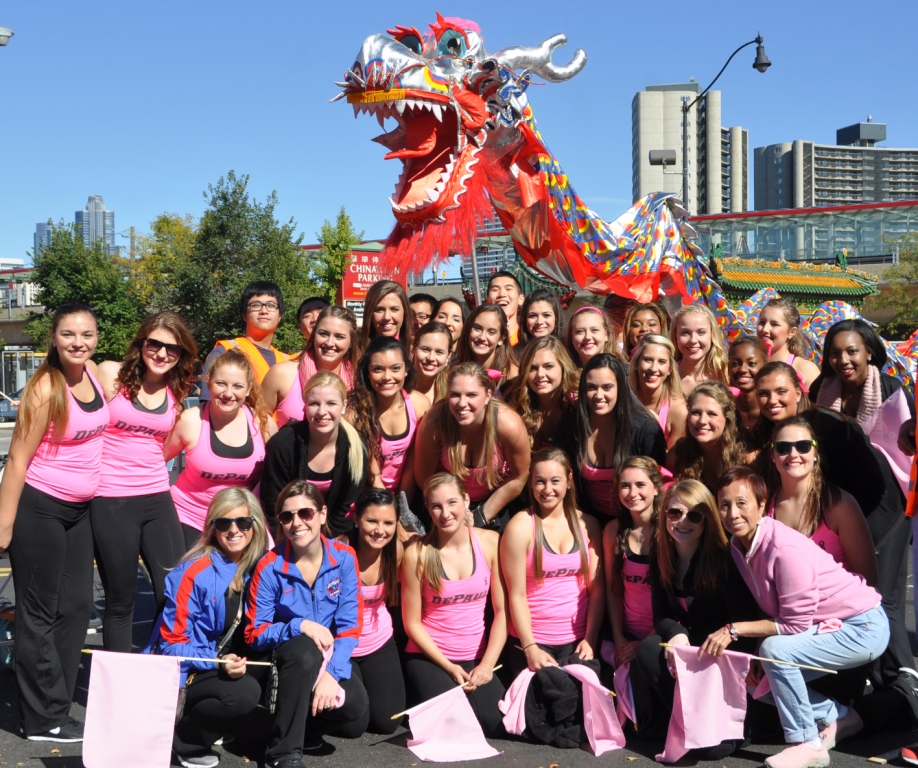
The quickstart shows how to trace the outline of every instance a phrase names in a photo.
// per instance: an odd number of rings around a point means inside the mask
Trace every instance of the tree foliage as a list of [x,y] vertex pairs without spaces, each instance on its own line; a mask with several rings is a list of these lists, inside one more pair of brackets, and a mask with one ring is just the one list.
[[336,294],[350,262],[352,249],[362,241],[364,232],[357,233],[343,206],[337,215],[334,225],[326,219],[317,237],[322,249],[309,258],[309,269],[316,282],[320,287],[322,294],[332,302],[336,301]]
[[278,201],[275,191],[262,203],[250,199],[247,189],[249,178],[230,172],[207,191],[208,207],[200,221],[188,259],[175,259],[174,268],[164,300],[168,306],[181,314],[189,325],[202,352],[210,351],[216,340],[241,335],[244,330],[244,321],[239,308],[239,299],[245,285],[256,279],[276,282],[282,290],[287,308],[275,338],[275,346],[287,352],[299,351],[303,339],[296,324],[295,309],[303,299],[316,293],[316,287],[306,268],[300,245],[303,236],[295,236],[295,222],[279,223],[274,214]]
[[884,331],[890,338],[905,338],[918,328],[918,256],[918,235],[912,234],[899,241],[899,253],[898,264],[885,271],[884,279],[886,283],[875,303],[875,307],[893,310],[893,316],[888,322]]
[[137,237],[137,260],[125,262],[130,270],[132,291],[149,311],[160,311],[169,307],[169,299],[173,278],[179,267],[188,263],[192,257],[197,225],[191,213],[184,216],[173,213],[162,213],[151,224],[151,233]]
[[131,290],[129,277],[120,259],[106,253],[100,240],[87,248],[79,229],[62,221],[53,229],[50,245],[41,247],[33,256],[34,280],[40,287],[37,299],[44,309],[43,313],[33,313],[27,325],[27,331],[43,351],[49,346],[51,318],[58,307],[69,302],[82,302],[95,309],[98,315],[99,341],[95,356],[98,360],[115,358],[121,359],[144,314],[143,306]]

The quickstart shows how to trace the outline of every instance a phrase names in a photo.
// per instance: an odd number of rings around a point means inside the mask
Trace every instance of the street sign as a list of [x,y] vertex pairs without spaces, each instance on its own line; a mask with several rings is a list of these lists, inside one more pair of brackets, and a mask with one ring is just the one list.
[[401,275],[388,274],[382,269],[379,253],[373,253],[354,251],[351,255],[351,262],[348,266],[339,289],[338,304],[352,310],[359,321],[363,319],[364,302],[368,291],[373,284],[382,280],[393,280],[406,288],[405,278]]

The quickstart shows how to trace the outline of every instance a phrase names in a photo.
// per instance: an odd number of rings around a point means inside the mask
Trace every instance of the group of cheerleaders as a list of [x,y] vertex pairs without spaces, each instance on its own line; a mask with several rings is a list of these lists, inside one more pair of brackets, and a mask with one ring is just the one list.
[[[80,742],[83,727],[69,715],[92,598],[94,554],[105,591],[104,648],[130,653],[139,556],[146,566],[160,613],[146,652],[225,662],[182,661],[183,701],[172,746],[182,766],[216,766],[214,746],[262,703],[274,717],[265,754],[266,765],[295,768],[327,747],[323,735],[392,734],[402,721],[392,716],[461,684],[486,735],[504,733],[499,705],[515,675],[579,663],[593,665],[606,681],[624,664],[635,712],[628,738],[662,738],[673,708],[672,646],[692,645],[705,655],[737,650],[835,671],[831,678],[795,666],[754,662],[749,684],[767,677],[772,693],[749,706],[748,737],[783,732],[788,747],[765,761],[773,768],[825,766],[835,742],[864,728],[909,730],[918,724],[918,684],[904,619],[906,561],[910,531],[901,490],[859,424],[900,386],[880,371],[886,359],[882,341],[864,321],[843,321],[828,331],[821,367],[804,357],[796,308],[781,298],[761,310],[757,336],[741,336],[727,348],[713,315],[702,304],[685,305],[670,319],[660,306],[618,303],[564,311],[553,293],[539,289],[525,297],[512,274],[496,273],[481,306],[406,292],[394,281],[379,282],[369,291],[361,328],[351,311],[316,299],[299,307],[305,349],[289,360],[269,344],[285,307],[277,286],[261,282],[247,288],[240,305],[247,332],[208,356],[201,404],[185,408],[199,353],[181,317],[166,311],[144,321],[121,362],[92,363],[98,334],[94,312],[82,304],[63,305],[54,313],[48,359],[26,386],[0,492],[0,548],[9,550],[16,589],[16,674],[23,736],[35,740]],[[166,462],[183,453],[186,466],[172,486]],[[698,756],[718,760],[739,746],[730,740]]]

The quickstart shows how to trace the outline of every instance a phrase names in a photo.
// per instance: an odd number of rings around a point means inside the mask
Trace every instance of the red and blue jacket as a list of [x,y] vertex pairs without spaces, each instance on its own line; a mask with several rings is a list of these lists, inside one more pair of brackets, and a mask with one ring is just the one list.
[[[226,606],[225,595],[237,572],[237,564],[227,559],[217,548],[208,555],[181,563],[167,575],[165,585],[165,604],[163,612],[154,629],[146,651],[163,655],[214,658],[217,645],[226,630]],[[216,664],[199,662],[183,661],[181,665],[181,685],[192,670],[214,669]]]
[[312,587],[306,583],[295,563],[295,556],[289,541],[282,542],[258,562],[252,577],[249,593],[245,638],[248,645],[259,651],[270,650],[301,634],[301,624],[304,619],[318,623],[329,629],[334,637],[334,649],[326,669],[336,680],[349,679],[351,675],[351,655],[358,643],[363,625],[363,600],[360,590],[359,568],[355,551],[345,543],[327,539],[322,535],[323,560]]

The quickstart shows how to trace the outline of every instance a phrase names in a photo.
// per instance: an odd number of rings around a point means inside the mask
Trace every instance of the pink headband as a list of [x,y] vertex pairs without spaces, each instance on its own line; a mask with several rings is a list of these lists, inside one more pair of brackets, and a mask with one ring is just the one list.
[[587,311],[591,311],[596,312],[600,314],[604,314],[602,309],[591,305],[587,305],[578,309],[572,314],[572,318],[583,312]]

